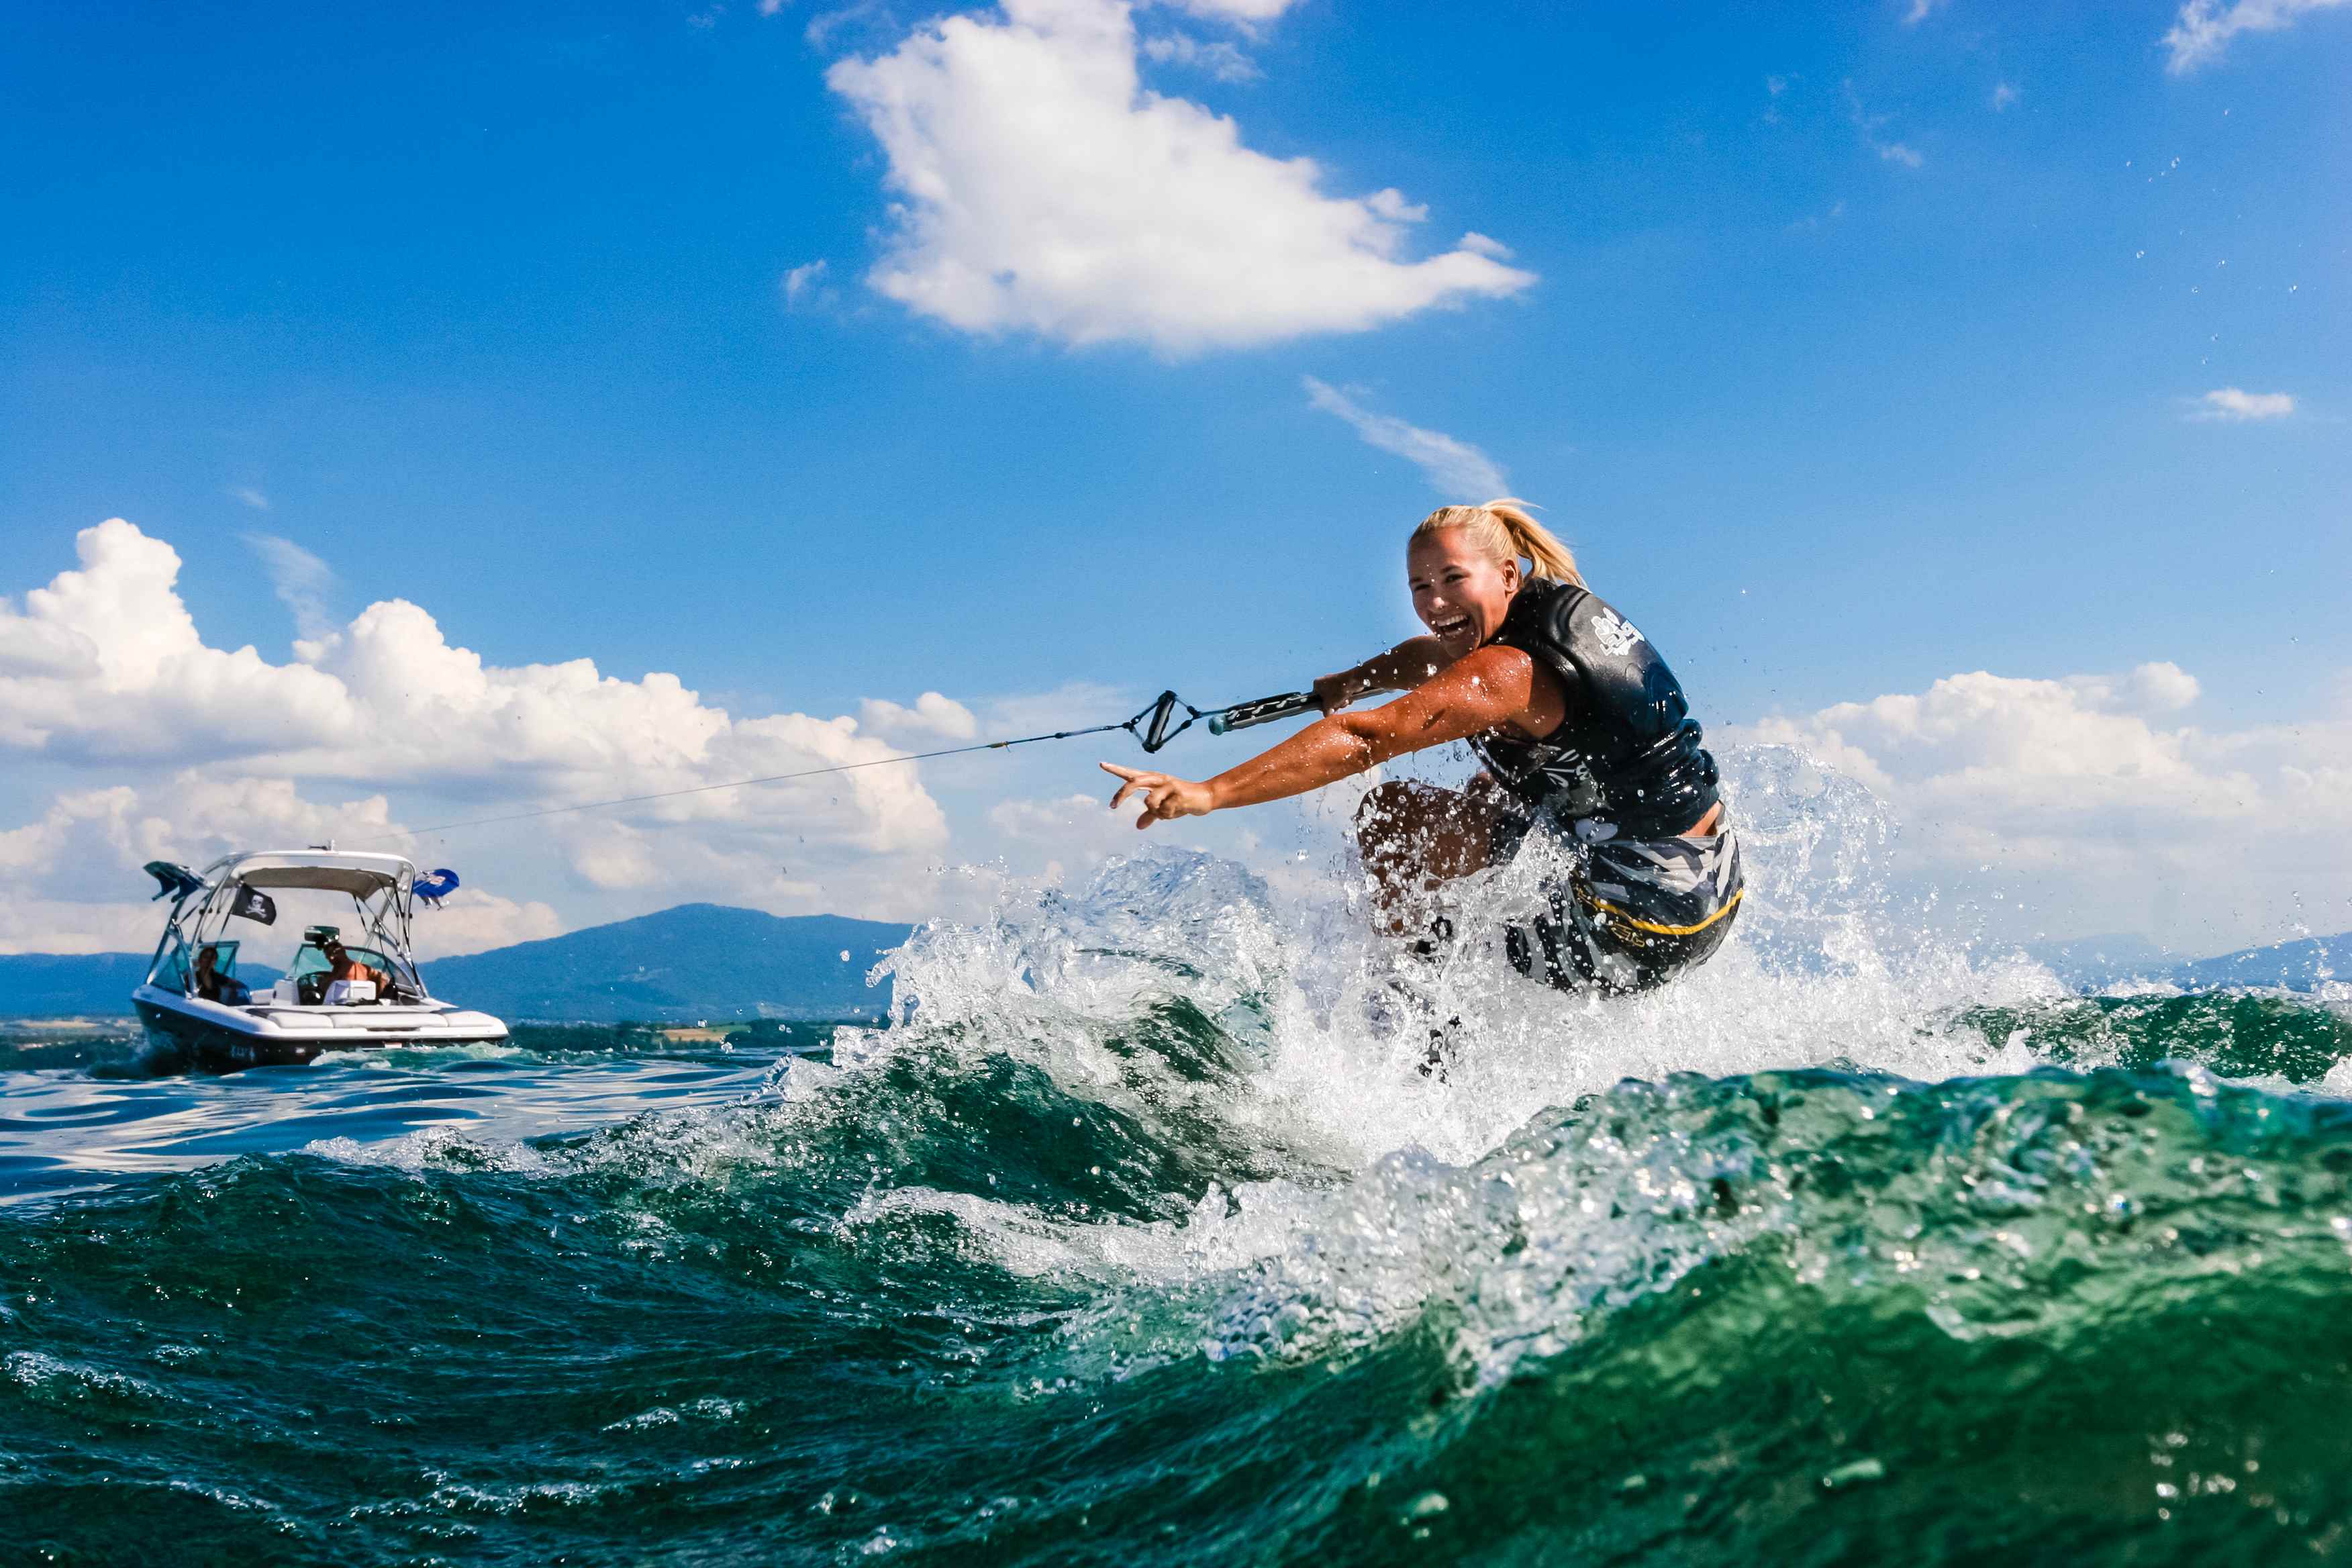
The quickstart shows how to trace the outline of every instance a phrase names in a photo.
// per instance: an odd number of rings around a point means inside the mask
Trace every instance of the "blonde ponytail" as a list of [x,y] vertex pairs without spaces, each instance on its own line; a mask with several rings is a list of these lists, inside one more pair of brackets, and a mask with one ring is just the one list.
[[1570,549],[1531,515],[1527,502],[1505,497],[1479,506],[1456,505],[1439,508],[1417,525],[1413,539],[1456,529],[1465,530],[1481,550],[1498,562],[1527,560],[1532,574],[1581,585],[1582,580]]

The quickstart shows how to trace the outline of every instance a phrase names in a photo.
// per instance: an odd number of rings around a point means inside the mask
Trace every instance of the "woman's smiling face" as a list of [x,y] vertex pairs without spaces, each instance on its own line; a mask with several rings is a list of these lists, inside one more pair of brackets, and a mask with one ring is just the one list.
[[1448,654],[1457,660],[1485,644],[1499,628],[1521,579],[1517,562],[1498,563],[1475,546],[1465,529],[1451,528],[1412,538],[1407,551],[1408,583],[1416,613]]

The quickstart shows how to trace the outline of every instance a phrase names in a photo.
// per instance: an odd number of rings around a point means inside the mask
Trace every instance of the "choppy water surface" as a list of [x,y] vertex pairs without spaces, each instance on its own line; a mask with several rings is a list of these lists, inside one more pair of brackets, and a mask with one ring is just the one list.
[[1,1074],[0,1537],[10,1561],[313,1563],[1237,1563],[2275,1562],[2352,1552],[2352,1029],[2340,1002],[2242,996],[2071,999],[2030,968],[1979,965],[1874,923],[1847,849],[1870,826],[1820,795],[1775,816],[1770,772],[1742,801],[1755,832],[1758,918],[1692,983],[1633,1004],[1569,1005],[1513,981],[1474,942],[1436,982],[1456,1053],[1442,1081],[1413,1071],[1426,1033],[1387,1026],[1381,960],[1339,892],[1275,892],[1228,864],[1177,854],[1115,865],[1084,892],[1016,898],[989,925],[928,929],[894,963],[903,1017],[819,1053],[579,1036],[194,1080],[110,1077],[105,1053]]

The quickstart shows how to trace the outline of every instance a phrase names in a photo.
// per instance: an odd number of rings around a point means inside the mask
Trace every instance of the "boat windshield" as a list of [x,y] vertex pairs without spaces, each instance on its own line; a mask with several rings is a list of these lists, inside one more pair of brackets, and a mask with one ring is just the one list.
[[[318,1005],[325,999],[331,966],[322,944],[332,937],[315,929],[306,933],[288,973],[299,1005]],[[347,943],[341,949],[347,958],[388,975],[391,986],[381,1000],[414,1000],[422,994],[422,987],[411,968],[396,961],[385,951],[370,946]]]
[[[299,981],[309,976],[326,974],[331,966],[323,951],[313,942],[307,942],[297,952],[289,974]],[[384,971],[397,979],[403,973],[383,952],[365,946],[346,944],[343,950],[349,957],[366,966]]]
[[184,993],[187,988],[189,948],[184,939],[175,928],[170,934],[168,950],[153,966],[150,980],[151,984],[162,989]]

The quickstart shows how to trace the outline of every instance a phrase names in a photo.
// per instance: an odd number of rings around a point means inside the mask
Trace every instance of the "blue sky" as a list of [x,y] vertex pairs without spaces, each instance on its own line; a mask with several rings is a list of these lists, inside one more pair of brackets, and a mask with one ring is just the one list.
[[[1365,439],[1336,406],[1448,439],[1544,506],[1594,581],[1665,649],[1712,728],[1766,724],[1872,755],[1887,788],[1998,825],[2010,797],[1955,805],[1967,747],[1897,767],[1903,738],[1819,716],[1973,672],[2043,684],[2191,759],[2204,794],[2138,835],[2234,833],[2288,827],[2293,789],[2233,785],[2243,770],[2331,776],[2352,659],[2351,312],[2352,5],[1880,4],[1643,14],[1552,4],[1444,7],[1318,0],[1032,0],[1005,10],[789,4],[434,7],[21,7],[0,24],[0,195],[14,241],[0,250],[0,591],[15,604],[76,563],[76,533],[117,516],[178,553],[177,590],[205,647],[300,664],[260,535],[323,561],[300,592],[323,626],[403,598],[493,668],[584,659],[626,682],[667,671],[730,715],[837,715],[937,689],[974,713],[1071,684],[1225,700],[1299,683],[1410,630],[1397,541],[1429,505],[1473,497]],[[140,749],[27,721],[12,742],[0,827],[29,833],[66,795],[131,786],[136,820],[176,823],[171,778],[287,778],[301,800],[340,803],[384,782],[370,752],[288,757],[219,743],[198,715],[179,742]],[[481,849],[562,923],[740,887],[605,879]],[[411,824],[478,803],[586,797],[588,770],[457,777],[409,763],[390,794],[391,820]],[[948,825],[919,858],[1000,855],[983,776],[927,770]],[[2292,875],[2166,930],[2190,947],[2289,930]],[[1058,244],[1151,257],[1181,228],[1181,258],[1088,283],[1050,279]],[[1122,136],[1197,137],[1198,187],[1167,197]],[[1085,74],[1127,60],[1144,97],[1058,103],[1034,61]],[[1004,773],[1025,800],[1093,788],[1074,752]],[[95,906],[51,848],[18,900]],[[2083,684],[2154,664],[2187,672],[2146,702]],[[1057,118],[1045,159],[990,115]],[[832,908],[860,864],[853,823],[828,875]],[[898,143],[877,103],[915,102]],[[877,873],[907,914],[928,894]],[[2097,899],[2053,894],[2080,926]],[[2189,863],[2163,873],[2200,904]]]

